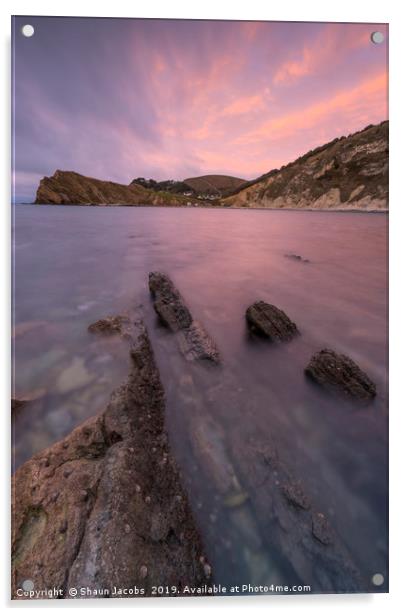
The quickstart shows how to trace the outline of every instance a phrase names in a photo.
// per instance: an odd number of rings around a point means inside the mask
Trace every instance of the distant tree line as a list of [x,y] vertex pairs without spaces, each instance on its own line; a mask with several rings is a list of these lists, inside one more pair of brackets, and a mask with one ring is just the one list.
[[189,193],[194,196],[196,193],[189,185],[181,181],[172,180],[158,181],[151,179],[146,179],[142,177],[138,177],[131,182],[131,185],[135,183],[140,185],[146,188],[151,189],[155,191],[163,191],[177,194],[180,193]]

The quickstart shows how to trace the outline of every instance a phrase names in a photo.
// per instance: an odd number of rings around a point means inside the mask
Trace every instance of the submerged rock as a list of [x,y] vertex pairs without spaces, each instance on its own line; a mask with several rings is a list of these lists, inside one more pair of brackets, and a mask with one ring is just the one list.
[[306,510],[310,508],[310,503],[306,495],[303,490],[302,486],[297,482],[292,481],[287,483],[282,486],[282,490],[288,502],[294,506],[302,509]]
[[[69,587],[105,588],[111,596],[114,588],[144,587],[146,596],[152,593],[152,585],[175,586],[180,589],[185,585],[196,587],[204,584],[205,574],[198,562],[202,547],[176,465],[168,449],[164,425],[164,393],[146,330],[142,329],[131,351],[131,368],[127,381],[113,392],[110,402],[103,413],[86,421],[61,441],[36,455],[18,469],[13,477],[12,516],[12,595],[16,598],[16,591],[26,579],[32,580],[36,588],[60,588],[64,598]],[[139,420],[148,415],[150,420],[141,424]],[[167,460],[165,466],[159,463],[164,454]],[[149,503],[143,498],[142,491],[147,491]],[[182,495],[181,501],[175,501],[176,495]],[[152,455],[152,444],[157,452]]]
[[61,393],[66,393],[85,386],[94,380],[93,376],[86,367],[84,358],[80,357],[75,357],[69,366],[62,371],[58,377],[56,383],[56,390]]
[[88,331],[92,333],[97,333],[105,335],[124,334],[128,329],[123,326],[128,326],[129,322],[129,318],[121,315],[116,315],[114,316],[108,316],[95,322],[88,326]]
[[250,435],[234,430],[229,450],[236,465],[236,471],[248,494],[251,508],[262,532],[262,539],[270,554],[277,557],[273,565],[272,575],[277,576],[278,572],[282,573],[282,579],[286,579],[286,571],[290,571],[291,579],[296,579],[303,583],[312,583],[312,592],[362,592],[367,588],[367,583],[360,575],[347,548],[309,494],[304,483],[298,478],[281,458],[274,442],[260,438],[257,433]]
[[160,319],[170,330],[178,335],[178,339],[180,350],[188,360],[196,360],[194,359],[207,360],[216,363],[220,362],[220,354],[214,342],[199,322],[193,319],[190,311],[180,293],[171,280],[167,275],[159,272],[151,272],[149,275],[149,288],[154,301],[154,308]]
[[11,399],[11,409],[12,413],[18,412],[20,410],[24,408],[29,404],[40,401],[45,397],[47,392],[45,388],[39,388],[28,392],[22,395],[19,395]]
[[324,388],[334,392],[343,394],[349,397],[363,401],[368,401],[372,399],[376,396],[376,386],[366,374],[359,367],[356,363],[347,356],[343,354],[338,354],[332,350],[328,349],[324,349],[314,355],[305,369],[305,374]]
[[215,363],[220,362],[220,354],[214,342],[206,332],[201,324],[194,320],[190,326],[181,332],[180,331],[179,342],[180,347],[187,360],[202,359],[209,360]]
[[16,413],[22,409],[26,406],[28,402],[25,400],[18,399],[16,398],[12,398],[11,401],[11,410],[12,414]]
[[319,512],[313,514],[312,519],[312,533],[314,537],[324,545],[330,545],[333,541],[333,532],[328,521],[323,513]]
[[308,263],[310,262],[309,259],[305,258],[300,255],[298,255],[293,253],[289,253],[284,255],[286,256],[284,257],[294,260],[299,261],[303,263]]
[[246,312],[246,318],[249,328],[256,333],[267,337],[273,341],[284,341],[289,340],[299,333],[296,324],[280,309],[275,306],[262,301],[257,301],[248,308]]

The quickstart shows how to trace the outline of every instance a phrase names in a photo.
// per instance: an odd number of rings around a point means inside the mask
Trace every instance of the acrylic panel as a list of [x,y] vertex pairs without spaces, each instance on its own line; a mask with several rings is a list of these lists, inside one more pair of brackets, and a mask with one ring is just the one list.
[[388,24],[84,18],[17,16],[12,19],[13,266],[12,381],[12,599],[175,597],[173,596],[388,592],[388,35]]

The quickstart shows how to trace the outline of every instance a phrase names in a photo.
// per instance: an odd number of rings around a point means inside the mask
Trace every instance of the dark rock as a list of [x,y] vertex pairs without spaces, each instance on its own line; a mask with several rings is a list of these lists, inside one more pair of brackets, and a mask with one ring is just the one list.
[[24,408],[27,404],[28,403],[26,400],[22,400],[14,398],[12,398],[11,401],[11,410],[13,414],[19,411]]
[[123,334],[126,333],[126,328],[124,327],[129,325],[129,318],[121,315],[117,315],[115,316],[108,316],[93,323],[88,327],[88,331],[92,333],[97,333],[105,335]]
[[[152,593],[152,585],[175,586],[180,589],[185,585],[201,586],[206,580],[198,559],[203,549],[176,465],[167,447],[163,446],[165,401],[164,393],[146,330],[142,327],[131,353],[131,369],[126,382],[114,391],[106,410],[100,415],[87,420],[64,439],[32,458],[18,469],[13,477],[12,514],[12,596],[16,597],[16,590],[26,578],[32,580],[36,588],[61,588],[65,597],[68,587],[106,588],[112,593],[114,586],[121,588],[143,587],[147,596]],[[135,488],[140,482],[147,487],[149,504],[140,498]],[[137,417],[150,414],[150,420],[139,427]],[[157,454],[151,454],[151,442],[157,443]],[[172,540],[183,533],[187,540],[182,542]],[[175,502],[176,495],[182,495],[182,506]],[[167,460],[165,465],[158,464],[165,453]],[[150,510],[153,502],[159,509]],[[124,414],[127,422],[121,422]]]
[[249,307],[246,312],[246,320],[251,330],[268,338],[273,341],[284,341],[289,340],[299,333],[296,324],[281,310],[275,306],[259,300]]
[[307,263],[311,262],[307,259],[301,256],[296,254],[290,253],[291,254],[286,254],[285,257],[294,260],[299,261],[303,263]]
[[154,308],[162,321],[170,330],[175,332],[189,327],[192,322],[192,317],[180,294],[169,277],[164,274],[157,272],[153,272],[149,274],[149,288],[154,300]]
[[308,365],[305,369],[305,374],[320,385],[328,390],[346,395],[346,396],[363,401],[368,401],[372,399],[376,396],[376,386],[354,361],[344,354],[338,354],[332,350],[328,349],[324,349],[313,355]]
[[220,354],[214,342],[207,333],[202,325],[192,317],[191,313],[180,293],[168,276],[159,272],[151,272],[149,275],[149,288],[154,301],[154,308],[161,320],[170,330],[178,335],[178,342],[181,351],[188,360],[208,360],[214,363],[220,362]]
[[13,414],[25,408],[29,405],[41,403],[43,402],[47,392],[45,388],[39,388],[23,394],[18,394],[17,397],[11,399],[11,410]]

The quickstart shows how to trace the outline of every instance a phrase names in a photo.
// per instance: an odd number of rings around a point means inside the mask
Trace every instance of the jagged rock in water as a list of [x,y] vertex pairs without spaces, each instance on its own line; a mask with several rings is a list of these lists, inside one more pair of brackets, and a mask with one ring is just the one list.
[[64,597],[69,587],[105,588],[111,595],[114,586],[121,588],[144,587],[146,596],[151,594],[151,585],[198,586],[206,581],[205,571],[199,561],[202,546],[176,466],[168,447],[164,424],[164,393],[146,330],[140,325],[140,331],[131,352],[131,368],[127,381],[112,393],[110,402],[103,413],[86,421],[61,441],[36,455],[19,468],[13,477],[12,516],[13,523],[12,552],[12,595],[16,598],[16,591],[26,579],[33,580],[35,589],[59,587]]
[[314,355],[305,369],[305,374],[324,388],[331,391],[342,394],[349,397],[363,401],[368,401],[372,399],[376,396],[376,386],[366,374],[359,367],[356,363],[347,356],[343,354],[338,354],[330,349],[323,349]]
[[151,272],[149,275],[149,288],[154,300],[154,308],[162,321],[173,332],[188,328],[192,323],[192,317],[180,294],[168,276],[159,272]]
[[299,333],[296,324],[281,310],[275,306],[262,301],[257,301],[248,308],[246,312],[246,319],[250,329],[256,333],[260,334],[267,337],[272,341],[284,341],[289,340]]
[[110,335],[119,334],[123,335],[126,331],[124,326],[128,326],[129,322],[129,318],[121,315],[116,315],[114,316],[108,316],[93,323],[88,326],[88,331],[92,333],[98,333],[104,335]]
[[220,360],[220,354],[214,342],[199,322],[193,319],[190,311],[180,293],[171,280],[167,275],[159,272],[151,272],[149,275],[149,288],[154,301],[154,308],[162,322],[173,332],[177,334],[179,346],[181,351],[188,360],[200,359],[201,360],[208,360],[217,364]]

